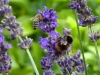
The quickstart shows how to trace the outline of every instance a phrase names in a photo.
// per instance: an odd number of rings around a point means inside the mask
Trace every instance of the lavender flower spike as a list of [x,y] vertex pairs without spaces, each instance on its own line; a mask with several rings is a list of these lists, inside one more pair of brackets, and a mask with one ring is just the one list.
[[70,2],[72,3],[69,5],[69,8],[76,10],[77,16],[78,14],[79,24],[80,26],[84,27],[93,25],[96,21],[98,17],[93,15],[91,12],[91,10],[87,5],[86,0],[75,0]]
[[4,43],[4,36],[2,34],[3,30],[0,29],[0,73],[8,74],[8,73],[10,70],[12,66],[12,63],[11,58],[10,58],[8,53],[7,52],[8,49],[13,47],[10,45],[12,44]]
[[78,49],[77,54],[73,54],[73,55],[72,57],[69,53],[67,57],[62,57],[64,58],[60,59],[57,61],[59,66],[61,67],[61,71],[62,71],[64,75],[68,74],[73,75],[77,75],[78,74],[82,75],[84,71],[84,66],[83,61],[80,57],[80,49],[79,51]]
[[[64,38],[64,36],[62,36],[58,33],[54,31],[52,31],[48,34],[50,35],[46,38],[44,38],[40,37],[40,39],[39,43],[40,43],[43,50],[46,49],[47,51],[47,57],[51,59],[53,61],[55,61],[59,59],[60,57],[65,55],[66,53],[71,51],[71,44],[69,44],[67,48],[65,46],[67,45],[64,45],[66,42],[68,40],[65,40],[65,42],[63,42],[64,40],[63,39],[66,39],[66,37]],[[61,46],[61,51],[60,49],[59,51],[57,46],[60,44],[64,44],[62,45],[64,46],[63,50]],[[64,30],[64,35],[68,33],[70,33],[69,28],[68,31]],[[61,42],[62,43],[60,43],[60,42]],[[61,40],[61,39],[62,39],[62,40]]]
[[53,65],[53,61],[47,57],[43,57],[41,61],[42,69],[44,70],[43,75],[55,75],[53,71],[51,69]]
[[7,5],[9,4],[9,0],[0,0],[0,17],[3,18],[1,21],[0,27],[6,28],[10,33],[11,34],[10,38],[13,39],[15,39],[19,37],[17,36],[22,36],[23,35],[23,31],[21,27],[20,29],[20,25],[17,21],[16,23],[16,17],[12,14],[12,10],[11,6]]
[[100,31],[97,35],[97,33],[93,31],[92,33],[89,33],[90,40],[93,42],[99,39],[100,39]]
[[43,17],[43,21],[39,23],[39,26],[38,27],[44,32],[48,33],[52,31],[54,31],[57,26],[57,19],[56,21],[57,18],[56,11],[53,10],[55,9],[48,9],[45,5],[44,8],[44,12],[43,12],[40,10],[38,10],[38,14],[41,14]]
[[64,35],[69,34],[71,34],[71,29],[63,28],[63,33]]
[[20,48],[25,50],[30,48],[32,44],[32,39],[30,38],[25,37],[27,38],[19,44],[19,46]]
[[45,70],[43,74],[44,75],[55,75],[53,71],[51,70]]

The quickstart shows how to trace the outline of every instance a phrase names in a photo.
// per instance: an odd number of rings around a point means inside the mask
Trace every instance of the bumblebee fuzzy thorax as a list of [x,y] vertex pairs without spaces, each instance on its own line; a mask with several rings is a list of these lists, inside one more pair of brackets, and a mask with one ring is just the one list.
[[69,50],[68,49],[72,43],[73,41],[72,37],[70,36],[72,35],[68,35],[58,38],[59,39],[55,45],[56,50],[59,52],[61,52],[65,50]]

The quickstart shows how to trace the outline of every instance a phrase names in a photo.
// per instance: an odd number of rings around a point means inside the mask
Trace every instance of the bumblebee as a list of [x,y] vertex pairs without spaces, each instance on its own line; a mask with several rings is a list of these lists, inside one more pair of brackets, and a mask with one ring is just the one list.
[[43,21],[43,17],[42,14],[37,14],[34,18],[33,24],[34,30],[36,30],[39,24],[39,22],[42,22]]
[[56,47],[57,52],[61,52],[65,50],[69,50],[68,49],[72,43],[73,41],[72,36],[68,34],[66,35],[62,36],[64,37],[59,37],[57,40],[56,44],[55,45],[55,49]]

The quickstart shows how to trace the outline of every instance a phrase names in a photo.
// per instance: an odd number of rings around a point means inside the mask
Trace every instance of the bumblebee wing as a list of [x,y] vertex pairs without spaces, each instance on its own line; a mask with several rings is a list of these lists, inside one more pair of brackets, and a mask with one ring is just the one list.
[[58,37],[56,41],[57,42],[59,42],[62,38],[63,37]]
[[68,49],[67,48],[68,52],[70,52],[72,51],[72,44],[69,44]]

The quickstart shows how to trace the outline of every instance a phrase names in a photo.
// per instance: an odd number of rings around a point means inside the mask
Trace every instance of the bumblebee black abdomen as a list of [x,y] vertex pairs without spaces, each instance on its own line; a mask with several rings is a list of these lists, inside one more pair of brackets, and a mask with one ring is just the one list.
[[55,46],[57,51],[60,52],[61,52],[67,49],[68,47],[68,45],[61,45],[61,43],[56,43],[56,45]]
[[73,40],[71,36],[69,35],[67,35],[67,41],[70,45],[73,41]]

